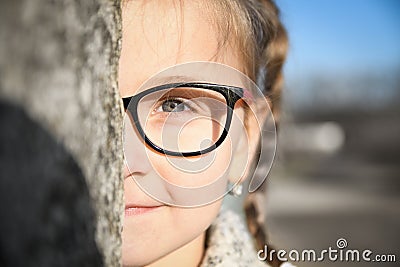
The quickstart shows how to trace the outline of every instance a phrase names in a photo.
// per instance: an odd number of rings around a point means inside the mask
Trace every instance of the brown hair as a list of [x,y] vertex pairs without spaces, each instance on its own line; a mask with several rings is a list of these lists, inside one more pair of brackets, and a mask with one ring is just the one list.
[[[212,1],[212,5],[216,13],[223,16],[217,16],[216,26],[223,35],[221,36],[220,47],[232,44],[235,44],[235,48],[242,60],[245,64],[244,71],[250,78],[260,86],[269,102],[276,121],[279,119],[281,91],[283,84],[283,76],[282,69],[286,56],[288,45],[288,38],[285,29],[280,20],[280,16],[279,11],[273,0],[223,0],[221,1]],[[263,199],[265,192],[265,183],[255,192],[248,195],[245,201],[245,210],[248,226],[250,231],[254,237],[257,249],[263,249],[265,244],[267,244],[267,237],[265,229],[265,223]],[[279,266],[281,262],[275,257],[271,262],[268,254],[267,259],[272,266]]]
[[[283,84],[283,76],[282,69],[286,56],[288,41],[286,31],[279,18],[279,11],[274,2],[269,0],[241,0],[240,2],[243,6],[248,18],[251,22],[252,30],[250,40],[253,40],[253,53],[248,60],[253,62],[253,67],[255,71],[255,81],[259,81],[259,86],[263,86],[264,95],[270,100],[272,110],[276,121],[279,117],[280,107],[281,92]],[[248,226],[250,231],[254,237],[257,249],[264,249],[264,245],[268,243],[265,227],[264,204],[264,198],[266,182],[255,192],[248,195],[245,201],[245,210]],[[272,261],[270,261],[270,255],[267,255],[267,259],[272,266],[278,266],[282,263],[276,257],[272,257]],[[271,248],[270,243],[267,247]]]

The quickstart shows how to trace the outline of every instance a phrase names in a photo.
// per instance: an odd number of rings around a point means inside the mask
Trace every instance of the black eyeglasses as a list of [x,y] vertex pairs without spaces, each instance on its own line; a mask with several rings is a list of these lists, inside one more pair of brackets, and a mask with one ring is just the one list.
[[[173,83],[157,86],[141,92],[131,97],[123,98],[124,106],[132,122],[135,126],[139,135],[149,147],[160,153],[172,156],[179,156],[188,157],[197,156],[208,153],[220,146],[227,136],[232,120],[234,105],[244,96],[244,89],[238,87],[232,86],[208,83],[194,83]],[[130,138],[126,133],[124,138]]]

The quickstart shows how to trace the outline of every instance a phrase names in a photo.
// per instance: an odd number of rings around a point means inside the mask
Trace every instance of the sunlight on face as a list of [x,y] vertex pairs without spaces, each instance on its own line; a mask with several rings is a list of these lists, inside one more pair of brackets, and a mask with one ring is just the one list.
[[[181,184],[185,186],[197,186],[210,183],[218,177],[222,177],[223,188],[227,185],[228,177],[220,174],[226,172],[236,147],[242,135],[242,126],[234,120],[231,127],[233,134],[216,151],[215,158],[210,166],[201,172],[196,174],[185,172],[174,166],[165,156],[155,152],[146,146],[139,137],[129,139],[129,148],[132,148],[129,168],[125,167],[125,201],[126,209],[122,235],[123,243],[123,264],[127,266],[141,266],[154,262],[166,255],[178,250],[185,245],[202,246],[204,232],[219,212],[221,200],[197,208],[183,208],[166,205],[149,196],[137,185],[132,177],[151,183],[153,177],[161,176],[167,181],[173,184]],[[122,7],[123,37],[119,74],[119,83],[120,93],[122,97],[135,95],[143,83],[155,74],[168,67],[187,62],[215,60],[240,70],[240,63],[234,52],[227,48],[219,53],[224,53],[223,59],[216,60],[215,56],[218,51],[218,35],[210,21],[211,14],[205,14],[195,1],[187,1],[181,7],[172,1],[131,1]],[[242,109],[235,110],[236,118],[243,119],[244,113]],[[207,121],[196,121],[204,128],[213,126]],[[130,136],[136,136],[135,128],[130,127]],[[181,143],[189,146],[191,140],[185,138]],[[193,127],[186,130],[191,134],[202,134],[194,131]],[[165,186],[162,190],[173,196],[171,190]],[[154,139],[158,138],[157,131],[154,131]]]

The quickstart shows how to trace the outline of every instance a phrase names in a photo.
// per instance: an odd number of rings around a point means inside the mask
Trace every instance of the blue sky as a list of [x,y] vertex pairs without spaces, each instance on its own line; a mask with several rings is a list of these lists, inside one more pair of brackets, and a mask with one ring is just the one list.
[[400,67],[400,0],[302,0],[275,0],[280,8],[282,17],[290,36],[291,48],[285,70],[288,81],[299,75],[303,77],[317,72],[322,73],[340,73],[374,71],[384,71]]

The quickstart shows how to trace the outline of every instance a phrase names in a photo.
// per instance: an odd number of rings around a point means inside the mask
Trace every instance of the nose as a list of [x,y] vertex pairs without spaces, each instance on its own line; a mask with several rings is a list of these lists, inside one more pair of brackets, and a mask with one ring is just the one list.
[[125,178],[133,174],[141,176],[145,176],[152,168],[146,151],[146,147],[143,140],[139,135],[128,113],[125,113],[124,118],[124,134],[123,143],[125,160],[124,173]]

